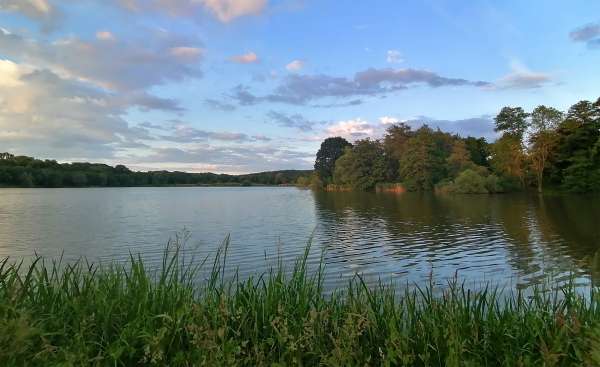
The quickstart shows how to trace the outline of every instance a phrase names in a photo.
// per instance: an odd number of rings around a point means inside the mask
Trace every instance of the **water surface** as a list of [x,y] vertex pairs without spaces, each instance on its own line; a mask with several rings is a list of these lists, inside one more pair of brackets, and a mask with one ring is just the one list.
[[330,289],[340,286],[358,272],[371,284],[380,279],[422,284],[432,281],[442,283],[455,275],[473,285],[488,281],[520,287],[535,284],[549,275],[560,278],[574,271],[583,282],[598,278],[593,258],[600,245],[600,197],[589,196],[485,195],[444,196],[429,194],[319,193],[293,188],[217,188],[184,187],[176,188],[4,189],[0,189],[0,258],[29,259],[35,254],[54,257],[62,255],[67,261],[83,256],[95,261],[125,260],[131,253],[139,253],[152,264],[159,264],[166,242],[185,228],[192,234],[188,246],[194,248],[198,259],[213,253],[228,234],[232,237],[227,260],[229,269],[238,269],[242,277],[266,271],[277,255],[289,264],[301,254],[312,235],[311,266],[319,263],[322,253],[326,268],[326,286]]

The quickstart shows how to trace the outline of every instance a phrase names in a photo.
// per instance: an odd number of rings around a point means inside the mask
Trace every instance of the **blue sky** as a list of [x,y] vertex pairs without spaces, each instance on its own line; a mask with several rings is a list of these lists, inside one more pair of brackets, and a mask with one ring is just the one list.
[[189,0],[0,0],[0,150],[66,161],[90,161],[125,164],[137,170],[159,169],[237,173],[281,169],[310,169],[318,146],[325,137],[340,135],[352,140],[368,137],[379,138],[391,123],[402,121],[416,127],[425,123],[443,130],[494,139],[492,117],[505,105],[521,106],[529,110],[542,103],[564,109],[581,99],[596,100],[600,95],[600,1],[429,1]]

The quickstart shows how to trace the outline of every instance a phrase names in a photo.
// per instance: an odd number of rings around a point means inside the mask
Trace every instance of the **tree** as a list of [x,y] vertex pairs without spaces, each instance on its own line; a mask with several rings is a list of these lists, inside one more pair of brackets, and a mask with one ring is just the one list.
[[530,145],[530,149],[531,167],[536,176],[538,192],[542,193],[543,185],[543,176],[549,160],[552,153],[555,149],[558,143],[558,135],[555,130],[563,119],[563,113],[554,108],[541,105],[534,109],[531,115],[531,125],[532,131],[529,139]]
[[490,149],[488,144],[485,138],[477,138],[469,136],[464,140],[467,148],[469,152],[472,162],[477,165],[487,167],[489,166],[488,158],[490,155]]
[[349,185],[353,188],[359,190],[372,190],[376,184],[385,181],[386,177],[386,163],[382,144],[378,141],[367,139],[357,141],[352,148],[346,148],[345,152],[338,160],[335,166],[334,181],[339,184]]
[[600,108],[597,103],[592,103],[588,101],[580,101],[570,108],[565,119],[559,126],[557,130],[559,137],[559,141],[556,156],[556,165],[559,172],[561,184],[565,190],[581,192],[600,191],[600,157],[594,154],[596,145],[600,136]]
[[408,141],[415,134],[411,131],[411,127],[403,123],[395,124],[387,128],[383,143],[385,153],[388,160],[388,176],[390,176],[390,180],[394,180],[397,178],[399,170],[399,163],[406,150]]
[[446,161],[448,165],[448,171],[451,177],[455,177],[461,172],[467,169],[474,168],[474,164],[470,157],[469,151],[467,149],[465,141],[459,138],[454,141],[450,155]]
[[503,132],[516,137],[521,140],[527,128],[527,120],[528,114],[520,107],[503,107],[500,112],[495,118],[495,131]]
[[409,190],[431,190],[437,182],[446,177],[447,173],[446,161],[450,153],[453,138],[448,134],[439,131],[434,131],[426,125],[414,132],[414,135],[407,143],[406,149],[399,163],[399,174],[401,179]]
[[525,175],[525,167],[526,157],[523,151],[521,142],[519,138],[513,135],[509,135],[505,134],[492,145],[491,152],[492,150],[491,164],[494,171],[497,172],[506,177],[517,178],[523,187]]
[[341,137],[332,137],[326,139],[323,141],[317,154],[314,166],[315,171],[320,175],[321,179],[327,182],[331,180],[334,172],[336,162],[344,153],[346,148],[352,146],[347,140]]
[[385,152],[393,159],[400,160],[403,154],[406,149],[408,140],[415,134],[411,130],[410,126],[403,123],[391,125],[386,131],[383,144]]

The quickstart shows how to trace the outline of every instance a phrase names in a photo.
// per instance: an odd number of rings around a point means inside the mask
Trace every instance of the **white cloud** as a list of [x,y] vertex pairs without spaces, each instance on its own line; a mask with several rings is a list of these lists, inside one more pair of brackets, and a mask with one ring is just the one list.
[[236,55],[230,58],[231,61],[236,63],[245,64],[255,63],[259,62],[258,56],[253,52],[248,52],[248,53],[240,55]]
[[498,80],[494,85],[488,87],[492,89],[533,89],[540,88],[552,82],[553,82],[553,77],[549,74],[541,72],[536,72],[529,69],[524,65],[516,60],[511,63],[511,72]]
[[7,87],[15,87],[23,85],[23,83],[20,79],[25,72],[25,68],[21,67],[17,64],[9,60],[4,60],[0,59],[0,88]]
[[116,39],[114,35],[109,31],[99,31],[97,32],[96,33],[96,37],[98,40],[109,41],[113,41]]
[[286,65],[286,69],[291,72],[295,72],[299,71],[303,69],[305,64],[304,61],[300,60],[293,60],[293,61],[289,63]]
[[380,117],[379,120],[382,123],[380,124],[386,125],[395,124],[401,122],[399,119],[393,117],[387,116],[382,116],[384,117]]
[[368,137],[372,137],[376,134],[377,130],[372,124],[360,118],[355,119],[340,121],[334,124],[327,127],[325,131],[328,136],[341,136],[347,139],[351,140],[355,140],[364,138]]
[[388,50],[386,59],[388,63],[400,63],[404,61],[402,58],[402,54],[397,50]]
[[99,156],[110,157],[124,145],[140,144],[139,140],[148,138],[144,130],[131,128],[125,120],[121,117],[131,105],[124,105],[120,99],[79,82],[61,78],[52,72],[18,64],[8,60],[0,60],[0,137],[0,144],[5,150],[61,158],[74,157],[78,158]]
[[228,22],[236,18],[243,16],[260,14],[266,6],[268,0],[202,0],[204,6],[214,13],[217,18],[223,22]]
[[199,78],[202,74],[198,64],[202,56],[202,51],[198,40],[165,32],[146,33],[143,43],[136,40],[116,40],[109,42],[96,39],[88,41],[74,37],[59,39],[51,42],[29,39],[13,33],[0,32],[0,48],[4,57],[13,60],[21,60],[38,68],[48,69],[62,77],[88,82],[107,89],[123,91],[139,90],[168,82],[178,81],[187,78]]

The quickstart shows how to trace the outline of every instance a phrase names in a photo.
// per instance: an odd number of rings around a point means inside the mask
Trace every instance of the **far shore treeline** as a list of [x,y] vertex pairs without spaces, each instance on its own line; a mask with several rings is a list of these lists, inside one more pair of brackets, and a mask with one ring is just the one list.
[[484,138],[462,137],[433,129],[426,125],[416,130],[403,123],[395,124],[388,128],[383,138],[379,140],[364,139],[351,143],[340,137],[326,138],[317,154],[314,173],[311,178],[301,177],[299,184],[329,191],[361,190],[404,191],[427,191],[465,193],[491,193],[535,189],[541,192],[545,190],[579,192],[600,192],[600,98],[594,102],[581,101],[571,106],[566,113],[553,108],[541,105],[529,113],[520,107],[503,107],[495,118],[495,130],[502,134],[495,142],[489,143]]
[[59,163],[54,160],[41,160],[25,156],[15,156],[9,153],[0,153],[0,186],[11,187],[109,187],[144,186],[192,185],[231,186],[269,185],[278,185],[295,184],[299,177],[310,175],[311,170],[286,170],[237,175],[206,173],[195,173],[163,171],[135,172],[122,165],[118,165],[114,167],[104,164],[92,163]]

